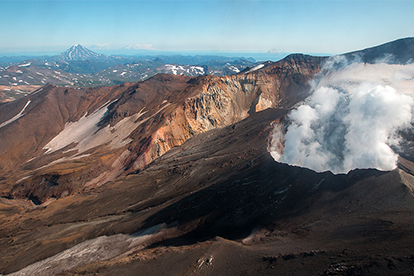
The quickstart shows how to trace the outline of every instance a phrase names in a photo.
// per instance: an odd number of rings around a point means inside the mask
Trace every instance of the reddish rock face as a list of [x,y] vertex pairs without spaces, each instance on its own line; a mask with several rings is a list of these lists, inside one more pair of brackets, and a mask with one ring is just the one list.
[[[292,55],[277,63],[268,63],[260,69],[246,73],[223,77],[205,76],[195,78],[171,75],[159,75],[142,82],[109,87],[76,89],[59,87],[48,85],[27,97],[15,102],[4,104],[0,111],[0,122],[7,122],[0,130],[0,170],[4,176],[0,186],[1,195],[13,198],[29,198],[38,204],[46,202],[50,198],[58,198],[100,185],[121,175],[131,173],[142,168],[172,148],[180,145],[195,135],[212,129],[224,127],[237,122],[256,112],[269,108],[289,108],[306,97],[309,92],[308,82],[319,70],[323,58],[298,55]],[[27,105],[18,121],[12,118],[20,112]]]
[[0,106],[0,275],[19,271],[16,275],[135,275],[139,273],[147,275],[325,275],[412,275],[414,239],[414,192],[412,132],[404,132],[407,142],[401,149],[403,153],[395,170],[356,169],[346,174],[318,173],[308,169],[275,162],[269,154],[269,147],[284,147],[272,144],[269,138],[276,126],[280,127],[292,107],[307,97],[309,92],[308,82],[319,70],[323,59],[300,55],[292,55],[277,63],[267,63],[233,76],[221,77],[206,76],[194,78],[180,76],[158,75],[144,82],[97,88],[73,89],[48,85],[26,97]]
[[26,98],[0,106],[0,160],[2,176],[0,184],[0,275],[24,269],[21,274],[55,275],[62,272],[68,275],[116,274],[135,275],[137,271],[150,275],[174,274],[239,275],[244,274],[279,275],[331,274],[336,272],[387,275],[391,270],[406,276],[412,269],[413,226],[414,218],[413,176],[414,166],[409,160],[400,159],[399,169],[389,172],[373,170],[356,170],[344,175],[334,175],[330,172],[318,173],[307,169],[274,162],[269,153],[269,136],[294,105],[306,98],[309,92],[308,81],[320,71],[321,58],[293,55],[277,63],[270,63],[259,69],[225,77],[206,76],[195,78],[181,76],[159,75],[140,83],[89,89],[75,89],[47,86]]
[[[220,171],[226,175],[225,171],[232,170],[234,165],[253,157],[260,151],[267,152],[267,140],[273,121],[277,122],[287,112],[282,110],[290,107],[307,96],[309,88],[307,83],[320,69],[321,58],[293,56],[277,63],[270,63],[258,70],[225,77],[205,76],[194,78],[184,76],[158,75],[146,81],[109,87],[74,89],[47,85],[25,98],[0,106],[0,168],[2,176],[0,182],[1,206],[13,213],[24,208],[47,209],[59,213],[58,217],[41,212],[32,217],[42,225],[60,223],[61,218],[78,220],[89,212],[70,211],[75,217],[61,213],[68,211],[74,195],[85,196],[86,201],[80,200],[82,208],[89,209],[84,203],[89,202],[96,189],[114,192],[108,184],[117,179],[128,179],[149,168],[149,164],[168,154],[176,154],[172,149],[178,150],[191,138],[202,138],[201,150],[190,151],[197,159],[190,158],[184,166],[172,167],[163,161],[154,165],[160,168],[141,179],[144,190],[139,190],[131,199],[138,197],[151,197],[165,181],[182,182],[174,191],[169,186],[156,201],[178,196],[183,193],[199,189],[210,182],[216,163],[205,162],[222,148],[223,137],[235,130],[234,124],[252,116],[257,118],[235,127],[240,133],[228,140],[224,148],[233,151],[224,153]],[[61,234],[57,234],[57,243],[51,242],[55,250],[83,241],[87,232],[80,234],[81,239],[69,240],[62,245]],[[6,222],[0,230],[8,235],[19,235],[20,231]],[[127,184],[114,199],[121,203],[130,189]],[[219,129],[216,139],[198,135]],[[47,256],[41,253],[35,259],[27,258],[20,266]],[[280,110],[264,113],[260,111],[269,108],[279,108]],[[115,204],[111,210],[126,208]],[[13,217],[11,224],[23,218]],[[103,199],[99,199],[92,204],[101,204]],[[13,253],[10,258],[19,257]],[[191,166],[197,171],[191,172]],[[193,179],[193,173],[199,176]],[[30,228],[36,226],[30,222]],[[221,143],[216,145],[210,141]]]

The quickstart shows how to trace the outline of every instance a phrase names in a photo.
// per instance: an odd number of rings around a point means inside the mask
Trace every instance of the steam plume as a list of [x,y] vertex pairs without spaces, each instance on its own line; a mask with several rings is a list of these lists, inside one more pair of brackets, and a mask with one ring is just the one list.
[[[272,152],[273,156],[277,161],[310,168],[316,171],[325,171],[329,170],[335,173],[345,173],[356,168],[375,168],[381,170],[391,170],[395,168],[398,156],[391,148],[398,146],[401,139],[398,135],[399,130],[411,127],[412,115],[414,84],[414,65],[391,65],[383,63],[371,64],[366,64],[355,62],[350,64],[344,57],[336,57],[328,60],[323,68],[322,73],[311,82],[314,93],[300,106],[291,112],[288,117],[289,125],[284,136],[285,143],[284,152]],[[275,130],[274,143],[280,142],[280,131]]]

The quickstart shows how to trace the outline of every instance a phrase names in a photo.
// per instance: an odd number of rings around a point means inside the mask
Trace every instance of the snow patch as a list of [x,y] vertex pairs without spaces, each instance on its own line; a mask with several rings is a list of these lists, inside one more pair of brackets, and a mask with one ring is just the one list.
[[38,93],[42,91],[43,89],[44,88],[39,88],[39,89],[34,91],[32,94],[33,95]]
[[31,100],[29,100],[21,111],[16,115],[12,118],[7,121],[6,121],[1,124],[0,123],[0,128],[1,128],[17,120],[23,116],[24,116],[23,112],[24,112],[28,105],[30,104]]
[[174,75],[177,75],[178,74],[178,70],[185,71],[184,67],[182,66],[177,66],[169,64],[166,64],[165,67],[169,70],[171,70]]
[[97,125],[101,119],[105,114],[107,110],[109,103],[107,103],[101,107],[89,116],[87,118],[86,115],[76,122],[70,122],[66,124],[64,130],[62,131],[55,137],[43,148],[47,150],[47,154],[58,150],[63,148],[72,143],[78,143],[86,139],[94,134],[94,133],[100,129]]
[[[56,164],[61,163],[67,161],[72,161],[77,160],[91,156],[91,154],[85,154],[81,155],[78,155],[70,157],[63,157],[54,161],[51,162],[46,165],[39,167],[34,171],[39,171]],[[73,150],[69,150],[67,151],[61,153],[64,153],[70,152]]]
[[17,66],[19,67],[27,67],[31,65],[31,62],[28,62],[28,63],[20,65]]
[[71,122],[66,124],[64,130],[51,140],[44,148],[48,154],[49,153],[59,150],[73,143],[77,144],[72,150],[76,153],[81,153],[98,146],[109,143],[110,148],[117,148],[125,145],[131,142],[133,140],[127,138],[136,127],[146,120],[141,121],[137,121],[145,112],[140,111],[140,112],[129,117],[124,118],[113,127],[107,126],[105,128],[101,128],[97,125],[104,116],[110,103],[107,103],[89,116],[86,115],[76,122]]
[[250,69],[249,71],[245,72],[245,74],[258,70],[264,67],[264,64],[260,64]]
[[193,70],[197,72],[196,73],[200,74],[204,74],[205,72],[203,67],[196,66],[192,66],[189,68]]
[[17,184],[23,181],[24,180],[28,179],[29,178],[33,176],[31,175],[27,175],[29,176],[26,176],[18,180],[16,183]]
[[237,67],[233,66],[229,66],[228,68],[233,71],[237,73],[241,72],[240,71]]
[[140,231],[132,235],[118,234],[110,236],[101,236],[97,238],[85,241],[46,259],[30,265],[16,272],[8,275],[11,276],[38,275],[49,276],[58,274],[65,271],[69,271],[81,266],[92,263],[116,258],[127,254],[132,250],[140,250],[160,236],[164,234],[165,228],[168,226],[164,223]]

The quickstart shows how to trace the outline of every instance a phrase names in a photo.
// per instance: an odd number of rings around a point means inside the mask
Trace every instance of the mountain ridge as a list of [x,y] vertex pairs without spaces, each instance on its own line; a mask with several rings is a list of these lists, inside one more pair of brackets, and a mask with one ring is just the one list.
[[[0,274],[37,275],[116,274],[135,275],[137,271],[154,275],[164,275],[166,270],[177,275],[201,274],[206,275],[307,275],[410,274],[414,263],[412,259],[414,211],[414,163],[400,156],[397,168],[391,171],[381,171],[374,169],[355,169],[346,174],[315,171],[274,161],[270,153],[274,147],[283,147],[283,140],[274,142],[275,130],[286,127],[287,115],[313,93],[311,80],[321,73],[328,58],[293,53],[280,61],[253,64],[243,71],[227,76],[204,75],[195,77],[182,75],[158,74],[144,81],[101,87],[80,88],[46,85],[26,97],[0,105]],[[406,139],[411,143],[413,138],[408,131]],[[375,50],[376,57],[384,54]]]
[[[184,56],[180,55],[170,56],[142,57],[129,57],[107,56],[96,53],[80,45],[74,46],[62,53],[55,56],[38,59],[32,59],[10,64],[0,68],[0,85],[8,86],[0,90],[0,101],[9,101],[29,94],[18,91],[27,91],[26,85],[43,85],[47,83],[63,86],[74,86],[78,87],[111,85],[144,80],[159,73],[166,73],[178,75],[182,74],[193,76],[209,74],[216,75],[227,75],[237,73],[255,63],[246,59],[217,56]],[[167,59],[164,62],[161,58]]]
[[[87,52],[94,53],[82,58],[71,60],[67,56],[66,61],[62,56],[76,46],[72,46],[62,54],[52,57],[44,57],[40,59],[26,60],[18,63],[0,67],[0,86],[4,85],[5,87],[0,87],[0,101],[10,101],[26,95],[31,91],[26,85],[42,85],[49,83],[56,85],[75,86],[79,87],[86,86],[98,86],[119,84],[127,82],[135,82],[146,79],[158,73],[183,74],[191,76],[206,75],[210,74],[219,76],[235,74],[247,71],[266,62],[257,62],[247,59],[234,57],[234,58],[210,55],[185,56],[181,55],[166,56],[164,55],[139,57],[107,56],[96,53],[85,48]],[[369,63],[375,63],[383,61],[396,64],[405,64],[414,60],[413,49],[413,38],[409,37],[396,40],[376,46],[343,54],[351,63],[361,61]],[[94,58],[99,56],[103,58]],[[93,58],[86,58],[88,56]]]
[[353,59],[361,59],[362,62],[371,63],[375,63],[383,61],[387,63],[395,64],[399,64],[414,63],[414,37],[408,37],[391,41],[377,46],[371,47],[356,51],[350,52],[343,55],[347,57]]
[[[37,142],[25,136],[14,139],[6,138],[13,133],[11,124],[0,129],[0,135],[9,143],[0,145],[0,154],[10,157],[0,160],[0,167],[4,173],[19,164],[21,165],[35,157],[33,161],[28,162],[29,168],[33,162],[43,164],[53,156],[55,160],[75,155],[69,151],[76,145],[63,144],[69,146],[50,155],[44,152],[47,141],[40,138],[61,132],[67,124],[80,120],[84,113],[91,114],[99,107],[108,109],[105,115],[96,122],[100,124],[98,131],[109,138],[113,134],[105,133],[109,127],[116,136],[118,130],[123,140],[134,136],[128,147],[121,146],[113,156],[122,157],[122,170],[116,166],[112,169],[104,166],[93,175],[84,171],[89,176],[74,186],[79,187],[93,180],[96,185],[100,185],[108,179],[101,170],[108,170],[108,177],[113,172],[111,178],[125,172],[129,173],[140,169],[169,150],[197,134],[219,127],[226,126],[245,118],[251,114],[272,107],[289,107],[297,101],[306,98],[308,87],[306,83],[319,69],[319,64],[323,59],[307,57],[301,59],[299,55],[252,72],[223,77],[203,76],[195,78],[180,76],[159,74],[145,81],[134,84],[130,83],[111,87],[79,89],[48,86],[37,94],[30,95],[28,99],[46,97],[47,101],[43,100],[39,102],[43,110],[56,115],[45,120],[43,126],[37,131],[39,138],[34,137]],[[38,171],[34,179],[28,178],[21,181],[8,196],[14,197],[29,192],[28,196],[42,202],[47,201],[51,194],[43,194],[43,184],[38,183],[39,179],[52,177]],[[37,101],[32,100],[19,126],[24,128],[23,121],[30,125],[30,121],[42,115],[31,113]],[[20,106],[14,109],[17,114],[28,100],[21,99],[15,103],[8,103],[7,106]],[[60,180],[68,183],[73,182],[72,178],[77,178],[80,172],[74,171],[73,175],[67,174]],[[99,96],[100,100],[95,100],[93,107],[81,103],[92,101],[88,98]],[[19,144],[27,149],[18,154],[13,148]],[[64,185],[57,189],[61,194],[66,189]],[[266,82],[260,82],[256,80],[258,74]],[[103,107],[107,101],[114,102],[107,107]],[[46,122],[49,122],[51,130],[47,131]],[[97,137],[95,146],[102,145]],[[135,124],[126,123],[134,118]],[[121,148],[127,151],[122,156]],[[54,123],[54,118],[62,118]],[[131,130],[123,130],[127,125]],[[77,152],[80,156],[84,149]],[[5,122],[10,117],[4,117]],[[96,154],[100,155],[98,147]],[[61,140],[66,138],[59,136]]]

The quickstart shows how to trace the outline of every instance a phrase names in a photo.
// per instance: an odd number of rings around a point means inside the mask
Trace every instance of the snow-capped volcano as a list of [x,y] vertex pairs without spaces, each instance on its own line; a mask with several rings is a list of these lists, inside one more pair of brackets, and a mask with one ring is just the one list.
[[74,45],[64,52],[56,56],[57,61],[58,60],[75,61],[84,60],[97,60],[108,59],[108,56],[101,54],[99,54],[88,49],[79,44]]

